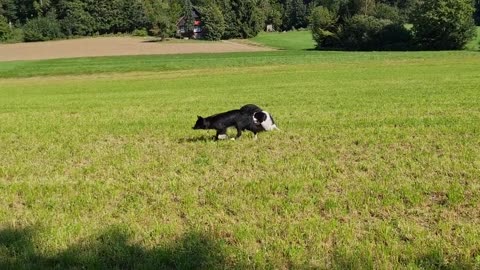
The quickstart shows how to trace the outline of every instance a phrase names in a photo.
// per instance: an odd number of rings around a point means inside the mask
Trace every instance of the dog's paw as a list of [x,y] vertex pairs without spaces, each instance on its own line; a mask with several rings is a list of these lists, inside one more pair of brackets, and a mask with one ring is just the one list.
[[221,140],[227,139],[229,137],[225,134],[220,134],[219,136],[218,134],[218,139]]

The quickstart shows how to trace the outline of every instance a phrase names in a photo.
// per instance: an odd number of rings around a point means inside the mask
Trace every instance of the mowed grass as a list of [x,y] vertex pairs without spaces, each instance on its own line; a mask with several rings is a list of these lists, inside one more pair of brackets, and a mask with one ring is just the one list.
[[283,49],[286,50],[311,50],[315,48],[316,44],[312,37],[311,31],[306,30],[302,31],[276,32],[263,32],[259,33],[256,37],[249,39],[258,43],[263,44],[270,47]]
[[194,70],[198,71],[204,70],[209,74],[212,69],[220,70],[250,67],[277,66],[308,65],[320,63],[360,63],[364,61],[378,60],[395,61],[416,61],[437,60],[444,61],[448,64],[451,58],[456,59],[476,57],[477,52],[457,52],[453,51],[431,52],[350,52],[333,51],[328,52],[293,50],[249,53],[195,54],[171,55],[120,56],[112,57],[77,58],[65,59],[57,59],[37,61],[18,61],[0,62],[0,78],[11,78],[68,75],[103,75],[108,76],[113,73],[158,72],[185,71]]
[[[277,52],[270,58],[263,54],[226,54],[224,58],[237,57],[232,66],[229,61],[217,62],[222,56],[183,56],[205,65],[199,68],[180,64],[178,69],[145,70],[138,64],[141,58],[100,58],[69,61],[71,74],[63,77],[61,70],[52,69],[42,77],[22,78],[24,70],[34,71],[34,67],[63,61],[27,62],[0,81],[0,269],[76,268],[101,269],[220,269],[224,268],[297,269],[472,269],[480,267],[480,83],[480,54],[472,52],[379,53]],[[256,103],[273,114],[282,131],[261,134],[256,142],[248,132],[240,141],[212,141],[213,131],[191,130],[197,114],[204,116],[242,106],[247,103]],[[93,61],[104,73],[88,75],[82,63]],[[139,71],[124,73],[116,65],[127,67],[129,60]],[[176,58],[166,56],[153,59],[171,61]],[[0,63],[5,71],[9,63]]]

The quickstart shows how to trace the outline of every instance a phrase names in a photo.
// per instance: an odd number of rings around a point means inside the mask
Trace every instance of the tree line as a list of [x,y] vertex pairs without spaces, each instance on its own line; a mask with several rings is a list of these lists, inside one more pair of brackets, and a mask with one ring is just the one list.
[[[480,0],[240,0],[51,0],[0,0],[0,41],[12,40],[23,41],[38,41],[79,36],[126,33],[132,33],[136,35],[154,35],[163,38],[176,36],[176,25],[180,17],[184,16],[187,23],[186,35],[192,35],[193,29],[192,7],[200,12],[205,38],[211,40],[254,37],[269,24],[277,31],[311,28],[318,48],[333,48],[359,50],[382,49],[401,49],[417,47],[437,49],[448,48],[458,48],[464,45],[464,39],[471,38],[474,33],[473,20],[480,21]],[[440,31],[446,27],[455,32],[449,40],[447,33]],[[446,24],[438,26],[438,32],[431,30],[431,22]],[[438,33],[443,40],[433,41]]]
[[[475,36],[476,32],[474,20],[474,13],[478,15],[474,8],[474,3],[470,0],[407,0],[378,2],[374,0],[356,1],[338,1],[322,0],[322,4],[314,8],[312,12],[312,33],[319,49],[328,49],[337,48],[351,50],[444,50],[461,49]],[[475,1],[478,8],[479,1]]]

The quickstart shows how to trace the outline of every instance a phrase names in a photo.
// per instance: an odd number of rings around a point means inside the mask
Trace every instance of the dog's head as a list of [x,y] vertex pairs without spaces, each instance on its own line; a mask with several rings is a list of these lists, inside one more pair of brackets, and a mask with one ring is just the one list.
[[269,113],[265,111],[261,111],[261,112],[254,113],[253,118],[253,122],[257,125],[261,125],[266,131],[279,130],[275,123],[273,118]]
[[207,127],[208,123],[207,123],[206,119],[200,116],[196,116],[198,117],[196,122],[194,126],[193,125],[193,129],[207,129]]
[[258,125],[265,121],[268,117],[266,112],[262,111],[261,112],[257,112],[253,114],[253,120],[256,125]]

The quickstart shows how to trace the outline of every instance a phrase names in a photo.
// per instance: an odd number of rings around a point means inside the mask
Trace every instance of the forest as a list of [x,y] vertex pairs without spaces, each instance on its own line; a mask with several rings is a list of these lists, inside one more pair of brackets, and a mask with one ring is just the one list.
[[205,31],[204,39],[212,40],[254,37],[268,25],[276,31],[288,31],[310,28],[318,49],[376,50],[417,49],[461,49],[475,34],[475,23],[480,22],[479,15],[480,0],[288,0],[100,0],[0,0],[0,42],[41,41],[74,37],[124,33],[142,36],[146,34],[163,38],[175,37],[178,19],[184,16],[188,26],[185,33],[187,37],[193,33],[193,25],[192,8],[200,13],[202,26]]

